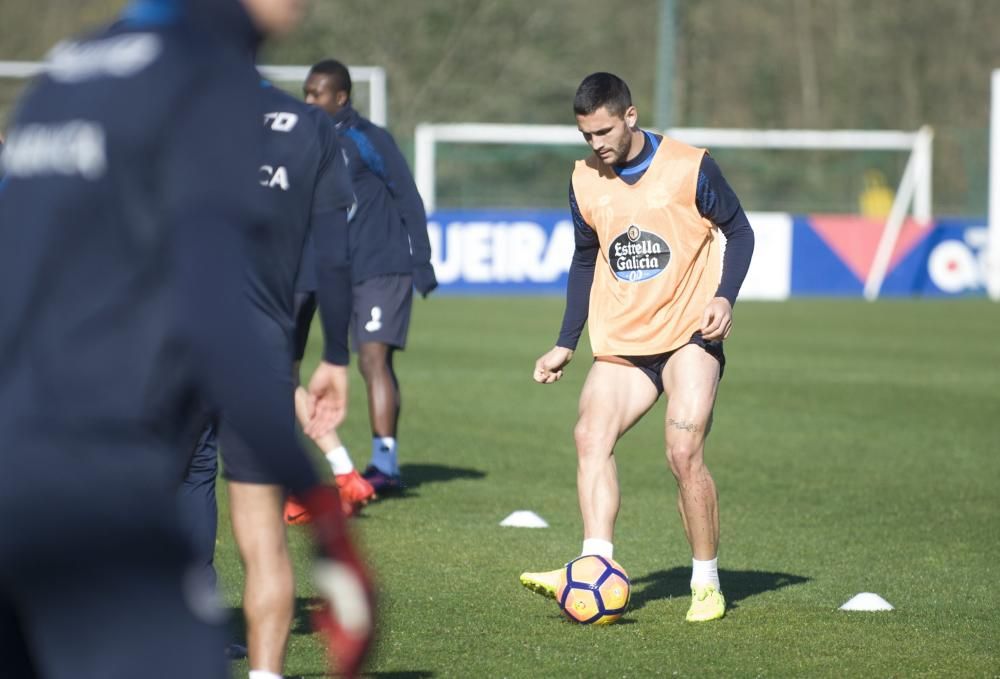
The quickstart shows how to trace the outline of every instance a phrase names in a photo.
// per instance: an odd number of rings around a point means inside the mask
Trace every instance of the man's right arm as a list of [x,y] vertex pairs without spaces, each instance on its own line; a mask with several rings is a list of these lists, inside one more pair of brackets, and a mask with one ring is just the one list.
[[533,377],[538,383],[547,384],[557,381],[562,375],[562,368],[571,361],[589,313],[589,301],[599,248],[599,241],[594,231],[583,218],[578,206],[573,188],[571,183],[569,191],[569,200],[574,227],[574,235],[575,247],[568,277],[566,303],[562,325],[556,346],[536,361]]
[[583,218],[576,200],[575,193],[571,184],[569,191],[569,200],[574,228],[575,249],[568,276],[565,311],[559,336],[556,345],[573,351],[576,347],[589,314],[589,304],[599,247],[599,242],[594,230]]

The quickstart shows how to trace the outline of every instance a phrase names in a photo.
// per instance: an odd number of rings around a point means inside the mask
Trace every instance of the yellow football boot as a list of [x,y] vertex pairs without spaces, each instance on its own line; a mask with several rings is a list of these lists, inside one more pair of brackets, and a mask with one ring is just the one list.
[[545,597],[555,599],[557,590],[560,583],[560,579],[565,569],[560,568],[550,571],[533,573],[529,572],[522,573],[520,577],[520,581],[523,586]]
[[692,589],[692,603],[686,615],[687,622],[704,622],[719,619],[724,616],[726,607],[724,595],[712,585],[694,585]]

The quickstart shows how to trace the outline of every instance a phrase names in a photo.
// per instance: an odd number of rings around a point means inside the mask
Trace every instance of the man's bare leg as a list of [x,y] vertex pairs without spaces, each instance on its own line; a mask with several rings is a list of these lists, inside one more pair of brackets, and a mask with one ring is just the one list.
[[668,462],[679,487],[678,505],[694,558],[701,560],[713,559],[717,556],[719,536],[718,500],[715,484],[704,462],[704,445],[715,399],[719,376],[719,362],[697,345],[687,345],[676,352],[667,363],[663,373],[665,392],[669,400],[666,415],[666,441]]
[[713,479],[704,462],[704,445],[712,415],[720,374],[719,362],[698,345],[688,345],[678,350],[668,361],[663,372],[665,392],[669,398],[666,416],[666,452],[669,465],[678,485],[678,505],[693,558],[692,588],[698,590],[687,620],[700,621],[721,617],[724,612],[724,601],[719,590],[717,567],[720,528],[717,490]]
[[[343,511],[346,516],[353,516],[364,506],[377,497],[374,488],[355,469],[352,461],[335,428],[323,434],[311,436],[312,440],[324,454],[331,467],[337,487],[341,497]],[[310,397],[304,388],[298,387],[295,391],[295,409],[297,419],[305,431],[309,420]],[[287,498],[285,506],[285,522],[296,523],[308,522],[308,512],[293,498]],[[290,521],[288,517],[297,517],[298,521]]]
[[593,363],[581,393],[578,419],[574,432],[578,461],[577,481],[579,502],[583,524],[584,539],[598,539],[613,542],[614,527],[620,503],[620,495],[613,449],[619,438],[641,418],[657,400],[659,395],[649,379],[638,369],[632,366],[598,360]]
[[[598,360],[592,366],[580,396],[579,415],[574,434],[578,458],[577,481],[579,505],[583,522],[584,543],[581,552],[612,557],[614,529],[620,503],[620,495],[614,453],[614,448],[619,438],[641,418],[660,396],[649,378],[633,366]],[[523,573],[520,578],[522,585],[544,596],[555,597],[561,569],[549,571]]]
[[365,342],[359,346],[359,369],[366,385],[369,415],[373,437],[396,437],[401,401],[398,380],[394,372],[393,361],[394,347],[378,342]]
[[398,459],[397,429],[401,406],[401,397],[399,384],[393,365],[395,347],[379,342],[365,342],[360,344],[358,365],[365,383],[372,436],[370,461],[363,474],[376,493],[385,494],[401,490],[403,486]]
[[284,499],[280,486],[229,482],[229,497],[233,531],[245,570],[243,606],[247,629],[249,668],[281,675],[294,611],[294,575],[288,549],[282,511]]

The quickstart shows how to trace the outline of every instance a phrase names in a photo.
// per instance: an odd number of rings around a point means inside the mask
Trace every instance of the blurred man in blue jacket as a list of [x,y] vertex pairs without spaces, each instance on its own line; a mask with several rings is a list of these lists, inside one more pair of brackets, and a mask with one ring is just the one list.
[[[350,102],[352,83],[347,67],[333,59],[314,64],[303,86],[306,102],[320,107],[332,116],[347,154],[358,207],[349,229],[352,282],[354,289],[352,321],[352,342],[359,356],[359,366],[366,385],[372,436],[371,459],[363,475],[377,492],[390,492],[403,487],[397,456],[397,429],[400,410],[400,388],[393,366],[393,352],[405,348],[412,306],[412,288],[425,296],[438,286],[433,269],[424,206],[405,160],[389,133],[359,115]],[[354,468],[335,434],[326,453],[336,475],[348,473]]]
[[370,639],[372,618],[370,585],[346,534],[336,492],[322,486],[286,417],[288,398],[263,369],[271,351],[252,318],[243,276],[249,241],[272,216],[256,187],[262,141],[260,88],[251,57],[262,35],[290,30],[302,12],[299,0],[136,0],[116,22],[84,38],[60,43],[49,55],[47,72],[29,87],[14,116],[2,158],[5,179],[0,196],[0,517],[0,674],[22,678],[226,677],[220,614],[208,584],[191,575],[191,545],[178,517],[176,493],[196,423],[195,408],[206,401],[222,411],[268,473],[301,498],[310,510],[326,573],[319,592],[358,604],[324,609],[324,626],[344,673],[355,674]]

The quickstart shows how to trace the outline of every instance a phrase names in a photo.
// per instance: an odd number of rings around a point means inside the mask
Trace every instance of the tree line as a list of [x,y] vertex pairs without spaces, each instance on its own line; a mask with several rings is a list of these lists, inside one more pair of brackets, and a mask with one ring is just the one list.
[[[674,125],[703,127],[915,129],[925,123],[935,127],[935,198],[938,212],[985,214],[990,71],[1000,67],[1000,45],[993,34],[1000,23],[1000,2],[993,0],[801,0],[676,0],[676,56],[671,108]],[[660,1],[649,0],[609,3],[590,0],[453,0],[314,0],[308,19],[294,35],[267,49],[262,59],[270,63],[306,64],[331,56],[350,64],[384,66],[389,82],[389,127],[404,144],[418,122],[490,122],[572,124],[571,95],[582,77],[596,70],[613,71],[629,81],[643,122],[652,125]],[[55,39],[95,24],[124,5],[124,0],[0,0],[0,59],[39,59]],[[825,163],[825,155],[746,161],[750,171],[773,172],[772,164]],[[8,116],[12,97],[10,84],[0,90],[0,116]],[[890,176],[900,163],[876,160]]]

